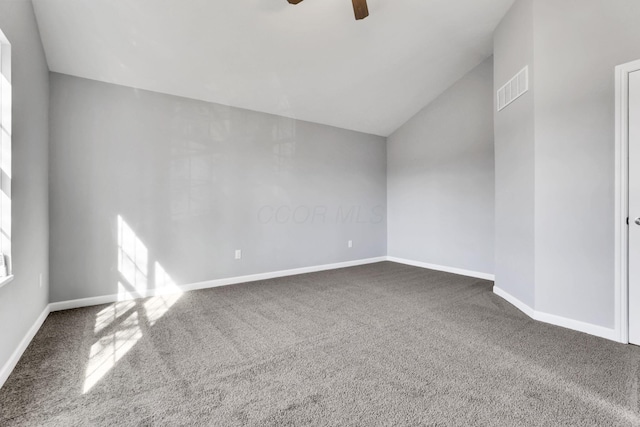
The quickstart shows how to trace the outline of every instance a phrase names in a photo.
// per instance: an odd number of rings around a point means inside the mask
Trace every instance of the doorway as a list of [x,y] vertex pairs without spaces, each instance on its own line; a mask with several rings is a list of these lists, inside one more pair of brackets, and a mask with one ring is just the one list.
[[628,248],[629,312],[629,342],[640,346],[640,70],[629,73],[629,161],[628,165],[629,171],[629,221]]
[[640,346],[640,60],[616,67],[616,220],[616,312],[615,327],[619,334],[619,341]]

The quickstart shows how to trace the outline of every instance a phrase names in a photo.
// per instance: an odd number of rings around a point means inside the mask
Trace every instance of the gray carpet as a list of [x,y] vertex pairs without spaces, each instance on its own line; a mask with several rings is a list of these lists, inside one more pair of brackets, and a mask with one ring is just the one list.
[[301,425],[333,426],[494,425],[640,425],[638,389],[640,349],[533,321],[491,292],[491,282],[385,262],[371,265],[186,293],[178,299],[159,298],[51,313],[0,393],[0,425],[106,425],[258,425],[262,426]]

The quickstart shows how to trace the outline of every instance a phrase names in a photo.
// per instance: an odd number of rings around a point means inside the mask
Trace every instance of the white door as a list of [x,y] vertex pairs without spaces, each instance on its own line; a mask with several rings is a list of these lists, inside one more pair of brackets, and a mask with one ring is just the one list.
[[640,346],[640,70],[629,74],[629,258],[628,262],[629,268],[629,342]]

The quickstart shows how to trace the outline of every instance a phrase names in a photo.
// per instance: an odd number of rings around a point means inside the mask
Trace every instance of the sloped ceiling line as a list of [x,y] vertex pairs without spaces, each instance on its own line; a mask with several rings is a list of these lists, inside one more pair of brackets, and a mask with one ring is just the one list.
[[492,32],[514,0],[368,0],[370,15],[366,20],[354,21],[352,3],[347,0],[307,0],[293,7],[285,0],[126,0],[33,0],[39,27],[49,66],[52,71],[95,80],[254,110],[384,136],[390,134],[467,72],[492,54]]

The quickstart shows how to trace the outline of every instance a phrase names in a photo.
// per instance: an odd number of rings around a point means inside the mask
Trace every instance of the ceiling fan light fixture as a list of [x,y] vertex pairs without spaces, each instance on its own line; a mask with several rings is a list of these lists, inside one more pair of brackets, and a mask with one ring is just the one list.
[[[352,0],[354,10],[355,18],[356,20],[360,20],[365,18],[369,16],[368,6],[366,0]],[[287,0],[288,3],[296,5],[304,0]]]
[[367,4],[366,0],[352,0],[354,10],[355,18],[356,20],[360,20],[365,18],[369,16],[369,13]]

